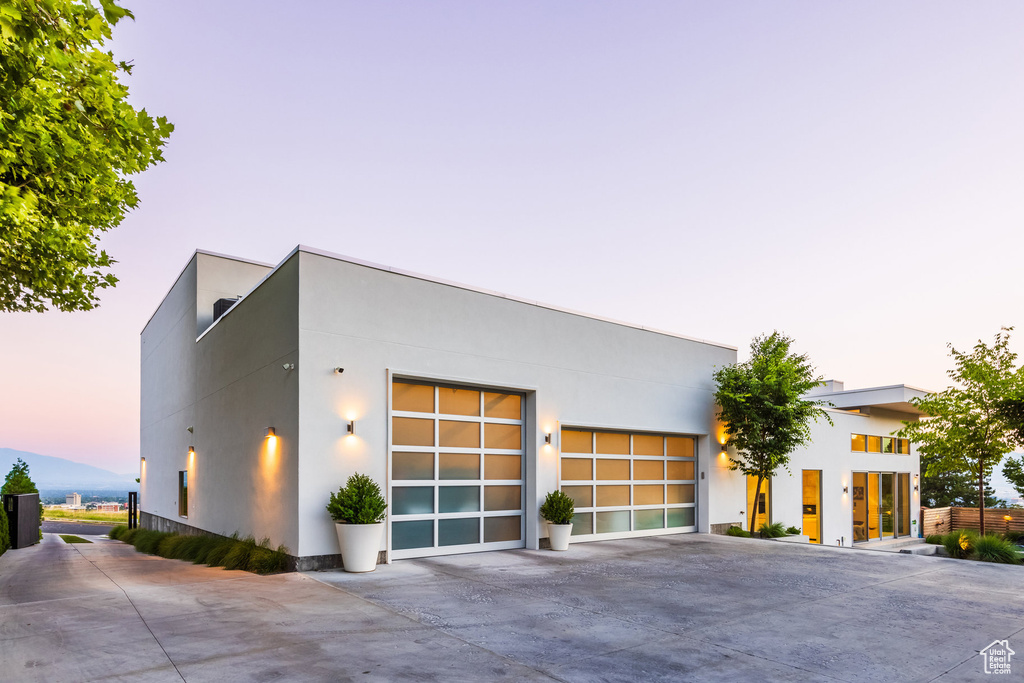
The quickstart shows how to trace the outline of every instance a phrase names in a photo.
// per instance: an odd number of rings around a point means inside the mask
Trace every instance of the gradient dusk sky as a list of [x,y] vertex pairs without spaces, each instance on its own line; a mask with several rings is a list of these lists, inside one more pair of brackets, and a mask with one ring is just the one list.
[[[94,312],[0,315],[0,446],[83,461],[124,473],[138,470],[139,332],[196,247],[277,264],[297,243],[599,315],[739,346],[743,357],[752,336],[777,329],[791,335],[825,377],[844,380],[848,388],[903,383],[934,390],[946,387],[947,343],[963,348],[1021,321],[1024,229],[1024,3],[1018,2],[498,2],[127,2],[137,18],[116,28],[114,56],[134,62],[132,101],[176,124],[163,164],[136,179],[142,205],[103,240],[121,282]],[[1024,352],[1024,327],[1012,347]]]

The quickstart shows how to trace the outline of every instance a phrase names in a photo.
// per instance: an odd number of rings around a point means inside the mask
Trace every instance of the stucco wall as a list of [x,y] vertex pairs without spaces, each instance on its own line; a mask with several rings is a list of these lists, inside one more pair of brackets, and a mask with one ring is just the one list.
[[[834,426],[822,419],[812,426],[812,442],[791,455],[788,471],[782,467],[772,481],[771,496],[772,522],[781,522],[787,526],[802,526],[802,470],[821,470],[822,524],[822,542],[828,544],[852,545],[852,471],[910,473],[911,503],[910,520],[918,520],[920,505],[920,494],[913,491],[914,475],[920,475],[919,457],[914,446],[911,455],[863,453],[851,453],[851,434],[867,434],[886,437],[901,427],[901,420],[911,416],[874,408],[870,415],[829,410]],[[739,473],[727,471],[727,460],[720,456],[714,482],[712,523],[741,521],[740,510],[747,514],[745,478]],[[851,487],[849,493],[843,494],[843,486]],[[747,517],[745,513],[741,518],[745,529]],[[911,530],[916,535],[917,525],[911,524]]]
[[[294,362],[297,349],[297,267],[286,264],[197,340],[199,326],[217,297],[247,292],[270,271],[269,267],[197,252],[142,333],[141,455],[147,459],[141,485],[141,509],[147,513],[223,535],[238,533],[270,537],[273,544],[298,545],[294,511],[296,491],[297,418],[298,376],[281,368],[286,358]],[[178,471],[189,471],[188,517],[178,515]],[[272,425],[282,436],[271,454],[264,433]],[[188,445],[195,445],[195,457],[189,457]]]
[[[709,435],[715,431],[711,376],[715,366],[735,362],[735,350],[561,312],[513,300],[384,271],[312,253],[300,252],[300,423],[302,456],[299,475],[300,555],[317,555],[338,552],[333,526],[324,509],[329,495],[355,470],[370,475],[383,485],[386,480],[388,374],[521,390],[527,393],[527,547],[535,547],[544,533],[536,512],[545,493],[557,487],[557,447],[543,447],[543,433],[563,425],[658,431],[699,435],[699,470],[704,471],[709,455]],[[698,529],[708,530],[707,483],[698,476]],[[346,420],[356,419],[356,437],[346,436]],[[343,374],[334,374],[334,367],[346,368]]]

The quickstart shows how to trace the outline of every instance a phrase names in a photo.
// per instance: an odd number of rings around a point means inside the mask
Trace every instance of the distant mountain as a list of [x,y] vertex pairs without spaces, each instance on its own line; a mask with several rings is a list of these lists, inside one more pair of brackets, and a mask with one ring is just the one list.
[[6,448],[0,448],[0,482],[19,457],[28,464],[30,476],[40,490],[66,489],[70,491],[79,489],[120,491],[135,490],[138,486],[134,480],[136,475],[117,474],[111,471],[61,458]]

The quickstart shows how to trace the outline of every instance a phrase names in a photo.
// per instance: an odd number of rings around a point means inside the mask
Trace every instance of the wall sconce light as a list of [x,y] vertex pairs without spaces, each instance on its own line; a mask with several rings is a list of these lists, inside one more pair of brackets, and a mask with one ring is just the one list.
[[848,493],[848,486],[844,485],[843,488],[843,493],[846,494]]
[[193,445],[190,445],[188,449],[188,452],[190,456],[194,456],[195,454],[195,450]]
[[335,367],[333,371],[336,374],[341,374],[344,372],[344,368],[340,367]]
[[141,464],[144,465],[145,465],[146,461],[146,459],[145,457],[141,457]]
[[918,475],[914,474],[914,484],[913,489],[915,492],[919,491]]
[[347,432],[350,436],[355,434],[355,420],[349,420],[347,424]]
[[547,446],[552,444],[552,435],[550,432],[546,433],[545,434],[544,438],[544,442]]
[[190,434],[194,433],[194,431],[193,426],[189,426],[188,428],[187,426],[187,430]]
[[276,437],[276,433],[275,428],[269,426],[266,430],[265,437],[268,438]]

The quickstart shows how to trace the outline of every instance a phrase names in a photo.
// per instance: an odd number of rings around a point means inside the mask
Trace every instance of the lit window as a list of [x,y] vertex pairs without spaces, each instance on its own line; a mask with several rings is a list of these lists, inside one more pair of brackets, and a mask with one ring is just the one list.
[[178,496],[179,516],[183,517],[187,517],[188,503],[188,472],[187,471],[179,471],[178,484],[179,489]]

